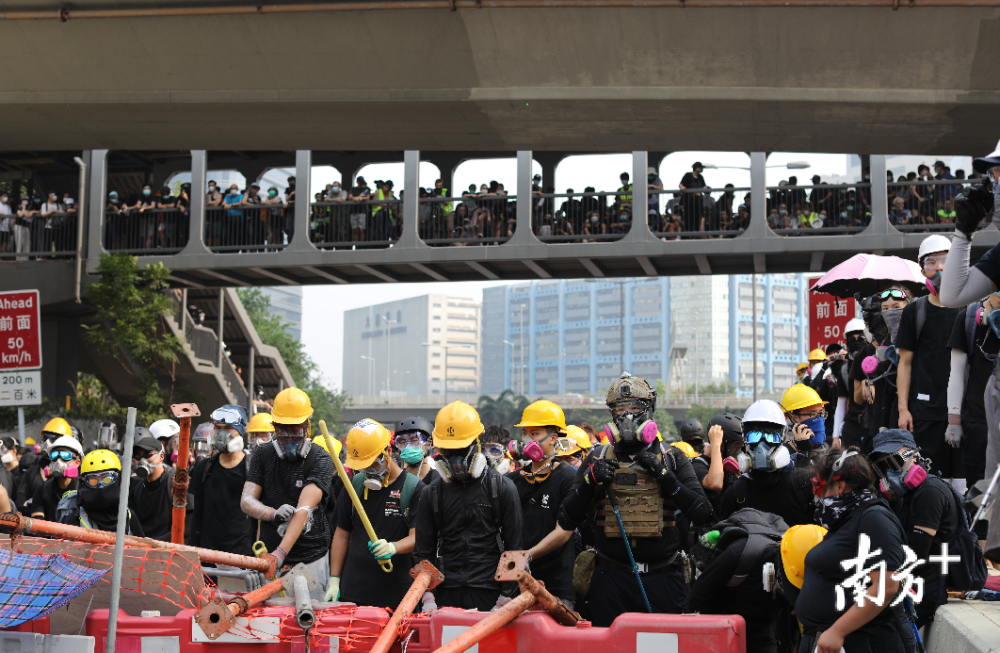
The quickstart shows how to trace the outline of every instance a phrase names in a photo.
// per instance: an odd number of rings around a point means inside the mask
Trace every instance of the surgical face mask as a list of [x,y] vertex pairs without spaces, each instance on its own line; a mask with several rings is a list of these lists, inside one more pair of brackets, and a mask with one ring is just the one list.
[[787,215],[787,210],[783,209],[782,209],[778,211],[781,216]]
[[75,201],[71,198],[65,198],[64,200],[64,204],[68,207],[73,206],[74,202]]
[[229,193],[230,193],[231,196],[236,196],[238,193],[238,189],[230,189]]
[[340,191],[340,187],[338,186],[333,186],[331,190],[334,193],[339,193]]
[[841,218],[845,218],[847,217],[847,213],[845,212],[841,212],[840,215]]
[[6,465],[14,462],[15,457],[13,453],[9,451],[0,456],[0,463]]
[[406,463],[412,465],[419,463],[423,460],[424,456],[423,446],[418,445],[408,446],[400,451],[400,458]]
[[5,194],[4,196],[0,196],[0,203],[2,203],[6,204],[8,199],[8,198]]
[[148,196],[151,194],[151,190],[149,189],[143,189],[143,194],[144,196]]
[[277,194],[278,193],[274,190],[269,190],[268,192],[268,196],[272,198],[276,196]]

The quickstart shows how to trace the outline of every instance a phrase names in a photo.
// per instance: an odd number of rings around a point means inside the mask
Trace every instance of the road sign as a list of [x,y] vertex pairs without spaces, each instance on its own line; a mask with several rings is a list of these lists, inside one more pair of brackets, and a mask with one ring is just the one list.
[[41,371],[30,371],[24,372],[16,371],[0,373],[0,407],[9,407],[41,404],[42,400],[41,383]]
[[0,372],[19,370],[33,370],[42,368],[40,325],[40,306],[38,289],[17,291],[0,292]]
[[[854,299],[839,299],[827,293],[817,293],[809,290],[809,350],[820,348],[824,349],[828,345],[834,343],[845,344],[845,336],[844,329],[848,321],[854,318],[856,314],[856,304]],[[810,280],[810,289],[815,285],[819,278]]]

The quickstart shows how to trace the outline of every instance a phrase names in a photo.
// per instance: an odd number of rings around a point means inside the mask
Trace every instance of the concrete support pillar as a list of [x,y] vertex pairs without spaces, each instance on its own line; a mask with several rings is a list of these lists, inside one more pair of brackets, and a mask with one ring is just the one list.
[[797,338],[796,342],[797,346],[798,359],[797,363],[808,360],[808,347],[809,343],[808,332],[809,327],[807,310],[808,306],[807,296],[808,288],[808,282],[800,272],[797,276],[798,289],[797,287],[797,316],[795,323],[797,326]]
[[533,232],[531,221],[531,203],[532,151],[517,151],[517,184],[516,227],[514,235],[504,246],[542,245]]
[[192,150],[191,155],[191,200],[189,224],[189,240],[181,255],[210,253],[205,244],[205,231],[207,156],[207,150]]
[[419,174],[420,152],[415,150],[404,151],[404,174],[402,216],[402,233],[398,242],[394,247],[409,248],[424,244],[419,240],[418,231],[419,197]]
[[315,250],[309,240],[309,224],[312,198],[311,183],[312,152],[308,150],[298,150],[296,154],[296,178],[294,228],[294,233],[288,248],[294,251]]
[[181,334],[186,334],[186,325],[188,313],[188,291],[186,288],[181,290],[181,301],[180,324],[180,328]]
[[223,341],[224,335],[224,322],[225,300],[225,290],[220,287],[218,298],[218,309],[217,332],[218,345],[217,358],[217,366],[221,371],[224,357],[224,345]]
[[870,155],[871,181],[871,211],[872,215],[869,227],[865,230],[864,234],[883,234],[893,233],[897,231],[889,225],[888,212],[887,168],[885,155]]
[[104,221],[104,210],[107,197],[107,157],[109,150],[92,150],[90,166],[89,213],[91,217],[89,221],[87,253],[87,272],[95,273],[100,260],[101,254],[106,253],[103,243]]
[[767,156],[765,152],[750,152],[751,162],[751,220],[748,234],[750,238],[762,238],[772,235],[766,224],[766,201],[767,197],[766,182],[766,160]]
[[646,180],[648,156],[646,151],[632,151],[632,170],[631,174],[632,194],[632,223],[626,240],[633,240],[637,238],[652,238],[651,232],[648,225],[648,185]]

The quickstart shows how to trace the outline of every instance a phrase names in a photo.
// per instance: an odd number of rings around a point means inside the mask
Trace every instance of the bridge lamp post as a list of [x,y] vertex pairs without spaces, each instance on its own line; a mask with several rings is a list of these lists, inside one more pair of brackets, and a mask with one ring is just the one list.
[[443,376],[444,386],[444,393],[445,405],[448,405],[448,349],[468,349],[472,347],[465,345],[443,345],[428,343],[426,342],[421,345],[427,347],[434,347],[444,349],[444,372]]
[[373,397],[374,395],[374,366],[375,358],[362,355],[359,358],[364,359],[369,361],[370,373],[370,392]]

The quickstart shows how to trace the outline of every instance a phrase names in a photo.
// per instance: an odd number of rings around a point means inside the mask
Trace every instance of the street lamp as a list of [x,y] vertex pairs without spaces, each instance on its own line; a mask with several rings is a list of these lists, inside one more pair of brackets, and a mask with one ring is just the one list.
[[370,361],[370,390],[371,396],[374,396],[374,366],[375,358],[362,355],[361,354],[360,358]]
[[[810,163],[806,161],[793,161],[785,164],[771,165],[764,166],[767,168],[785,168],[791,170],[807,169],[811,167]],[[741,166],[733,166],[710,164],[711,163],[702,165],[704,169],[730,169],[751,170],[751,167]]]
[[445,404],[448,405],[448,349],[468,349],[473,347],[466,345],[445,345],[435,344],[424,342],[421,346],[428,347],[437,347],[443,349],[445,353],[444,360],[444,373],[443,377],[444,383],[444,394]]

